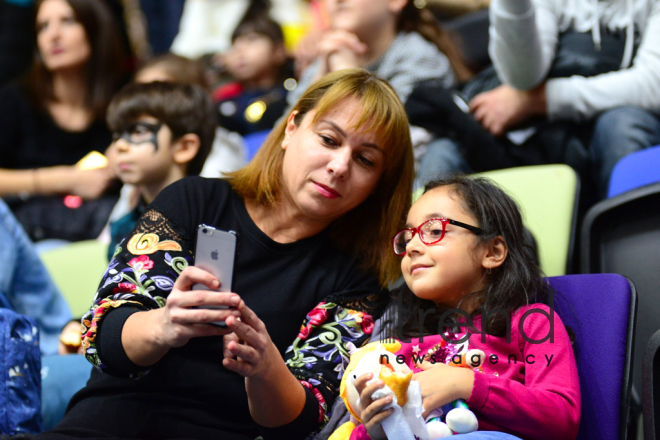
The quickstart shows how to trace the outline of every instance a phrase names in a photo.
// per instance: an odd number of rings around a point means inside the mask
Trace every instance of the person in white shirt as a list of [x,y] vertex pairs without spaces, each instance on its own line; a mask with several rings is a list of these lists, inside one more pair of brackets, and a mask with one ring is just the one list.
[[[660,47],[657,43],[660,36],[660,2],[653,0],[492,0],[490,10],[490,39],[489,50],[494,66],[504,85],[474,97],[470,103],[470,109],[477,120],[495,136],[500,136],[509,129],[534,117],[544,116],[551,120],[594,121],[594,130],[589,148],[594,174],[602,196],[606,193],[610,173],[616,162],[631,152],[660,143],[660,121],[657,116],[660,109]],[[548,74],[555,58],[560,36],[567,31],[590,33],[596,50],[600,51],[603,33],[620,34],[625,41],[619,69],[589,77],[576,76],[549,79]]]

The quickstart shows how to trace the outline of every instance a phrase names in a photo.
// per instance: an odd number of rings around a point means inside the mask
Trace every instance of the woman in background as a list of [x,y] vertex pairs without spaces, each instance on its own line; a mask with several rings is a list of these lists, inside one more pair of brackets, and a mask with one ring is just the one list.
[[[0,197],[5,198],[33,240],[52,238],[73,240],[97,236],[106,221],[96,222],[95,218],[109,213],[114,201],[80,209],[81,201],[97,199],[105,193],[114,178],[108,166],[90,170],[83,170],[74,166],[91,151],[104,152],[112,140],[104,122],[106,105],[120,85],[124,61],[116,23],[106,5],[101,0],[38,0],[35,5],[36,51],[32,72],[26,83],[10,85],[0,90],[0,164]],[[64,195],[73,195],[79,198],[60,199]],[[97,222],[101,228],[93,230]]]

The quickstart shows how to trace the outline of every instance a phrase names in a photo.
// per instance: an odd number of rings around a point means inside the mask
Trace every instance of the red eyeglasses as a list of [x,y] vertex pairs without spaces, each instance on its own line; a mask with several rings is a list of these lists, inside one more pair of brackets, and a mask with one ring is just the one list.
[[455,220],[444,218],[434,218],[426,221],[416,228],[410,228],[404,229],[399,232],[393,237],[392,241],[395,254],[401,256],[405,254],[407,245],[412,239],[417,232],[421,241],[427,245],[435,244],[442,240],[445,234],[447,223],[464,228],[478,235],[483,233],[482,229]]

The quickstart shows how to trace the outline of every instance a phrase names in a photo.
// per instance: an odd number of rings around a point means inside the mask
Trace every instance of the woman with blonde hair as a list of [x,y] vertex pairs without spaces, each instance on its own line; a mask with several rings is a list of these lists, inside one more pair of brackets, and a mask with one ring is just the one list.
[[[410,203],[414,169],[408,122],[402,105],[391,86],[361,68],[330,74],[311,86],[267,140],[249,165],[224,179],[186,178],[163,190],[139,220],[131,236],[121,243],[102,281],[89,313],[83,318],[83,348],[95,368],[87,386],[71,399],[67,415],[55,429],[40,438],[186,438],[205,439],[304,438],[324,425],[338,391],[339,383],[350,350],[368,341],[376,318],[381,314],[387,297],[381,290],[399,276],[396,259],[387,253],[388,240],[401,225]],[[200,223],[238,234],[232,292],[217,292],[223,281],[192,265],[194,236]],[[193,284],[201,284],[205,290],[191,291]],[[208,324],[224,320],[224,328]]]

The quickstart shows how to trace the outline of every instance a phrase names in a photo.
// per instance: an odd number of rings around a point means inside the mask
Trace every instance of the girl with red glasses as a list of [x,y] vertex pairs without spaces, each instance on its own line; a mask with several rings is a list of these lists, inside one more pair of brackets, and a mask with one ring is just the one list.
[[[394,253],[401,256],[401,267],[405,283],[399,292],[404,298],[398,318],[404,320],[392,329],[403,342],[397,355],[403,355],[421,388],[425,417],[434,409],[463,398],[478,419],[478,430],[459,437],[467,439],[575,439],[580,417],[580,391],[576,365],[568,333],[558,315],[546,303],[550,292],[530,249],[519,208],[511,198],[487,179],[458,176],[447,180],[429,183],[423,196],[409,210],[406,227],[393,238]],[[372,374],[364,374],[355,381],[360,395],[361,425],[353,431],[351,439],[387,438],[380,424],[394,411],[388,408],[392,397],[371,400],[372,394],[384,386],[381,380],[370,382]],[[472,349],[482,350],[485,355],[480,369],[450,367],[447,363],[429,361],[429,356],[447,345],[446,331],[451,331]]]

